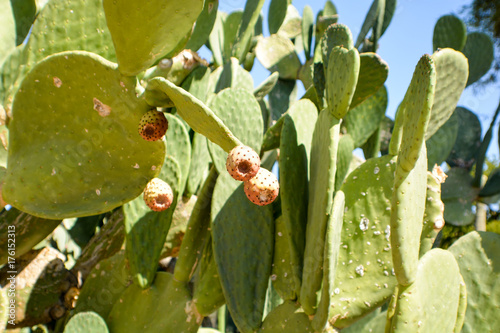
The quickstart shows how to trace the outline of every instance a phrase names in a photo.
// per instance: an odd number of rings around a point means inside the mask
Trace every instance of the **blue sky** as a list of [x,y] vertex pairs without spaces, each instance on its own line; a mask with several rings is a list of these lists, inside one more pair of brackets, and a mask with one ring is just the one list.
[[[389,94],[389,102],[387,115],[393,118],[396,109],[403,97],[410,82],[415,66],[422,55],[426,53],[432,53],[432,40],[434,24],[440,16],[452,13],[459,15],[463,6],[469,4],[472,0],[398,0],[398,6],[391,24],[380,41],[379,55],[389,64],[389,76],[386,82]],[[481,90],[470,87],[465,90],[458,105],[466,107],[477,114],[482,124],[484,135],[499,101],[500,95],[499,84],[493,84]],[[371,6],[372,0],[333,0],[339,13],[339,22],[347,25],[351,30],[355,39],[361,27],[365,16]],[[293,0],[292,4],[302,13],[304,6],[309,4],[315,14],[325,5],[323,0],[308,1],[300,0]],[[246,1],[242,0],[220,0],[219,10],[230,12],[237,9],[243,9]],[[269,72],[256,61],[252,73],[256,86],[269,75]],[[498,159],[499,155],[497,136],[497,130],[488,153],[488,157]],[[264,35],[268,37],[267,24],[267,17],[270,0],[266,0],[263,10],[264,20]]]

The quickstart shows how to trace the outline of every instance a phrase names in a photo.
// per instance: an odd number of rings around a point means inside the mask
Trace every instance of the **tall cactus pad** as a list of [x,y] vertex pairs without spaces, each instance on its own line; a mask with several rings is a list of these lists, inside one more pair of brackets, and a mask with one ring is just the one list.
[[266,292],[271,271],[274,242],[274,223],[272,209],[270,205],[263,207],[255,205],[248,200],[243,190],[243,184],[234,180],[228,173],[224,172],[219,176],[214,191],[211,214],[213,219],[212,226],[213,248],[216,262],[228,308],[235,323],[242,333],[253,332],[260,327],[263,314]]
[[440,249],[434,249],[424,254],[419,263],[415,282],[407,288],[399,287],[395,312],[390,325],[390,332],[435,332],[452,333],[455,326],[460,298],[460,287],[461,281],[459,267],[454,257],[450,252]]
[[284,116],[284,122],[281,134],[280,153],[280,178],[281,196],[282,216],[284,227],[284,233],[283,237],[286,241],[290,257],[285,259],[294,271],[286,273],[295,281],[300,283],[292,287],[298,296],[300,292],[300,284],[305,244],[305,236],[307,216],[309,169],[308,163],[311,149],[312,135],[317,118],[318,111],[313,103],[308,100],[298,100]]
[[348,49],[341,47],[334,47],[330,55],[326,75],[326,94],[329,112],[338,119],[342,119],[348,111],[357,85],[360,66],[360,58],[357,49]]
[[397,113],[404,112],[404,129],[401,140],[402,142],[398,156],[398,163],[404,171],[409,172],[414,166],[419,156],[421,148],[424,144],[424,138],[426,134],[434,98],[436,79],[436,72],[433,59],[428,55],[424,55],[418,63],[415,70],[409,87],[402,103]]
[[140,137],[137,128],[141,117],[149,108],[135,96],[135,79],[122,76],[116,69],[115,65],[96,55],[85,52],[67,52],[51,56],[42,61],[27,75],[18,92],[13,107],[13,118],[9,127],[9,152],[7,173],[3,190],[4,199],[16,207],[33,215],[52,219],[68,217],[92,215],[108,211],[132,199],[140,194],[148,181],[157,175],[163,162],[165,147],[163,141],[147,142]]
[[205,136],[211,141],[215,143],[228,152],[234,147],[242,144],[231,132],[226,126],[205,104],[183,89],[176,86],[163,78],[154,78],[148,82],[147,90],[160,91],[174,103],[178,113],[189,125],[193,130]]
[[182,42],[186,34],[190,32],[203,7],[203,0],[171,1],[167,2],[159,0],[145,2],[141,0],[103,0],[103,4],[107,23],[115,48],[120,71],[126,75],[135,75],[151,66],[158,59],[177,49],[178,44]]
[[459,18],[454,15],[444,15],[438,19],[434,27],[433,38],[433,50],[435,51],[439,49],[447,48],[451,48],[458,51],[462,50],[466,42],[467,36],[467,31],[465,23]]
[[174,197],[173,201],[169,209],[159,212],[152,211],[145,203],[142,195],[124,206],[126,241],[126,253],[132,275],[135,283],[144,288],[149,287],[153,281],[163,246],[169,230],[179,191],[181,179],[180,172],[180,168],[177,161],[167,156],[163,165],[159,178],[169,184],[173,191]]
[[394,268],[398,282],[401,286],[406,286],[410,284],[414,281],[416,275],[419,255],[419,247],[422,230],[425,207],[427,184],[427,168],[426,151],[425,146],[420,151],[420,155],[413,169],[409,172],[404,171],[399,161],[399,156],[395,175],[394,190],[391,202],[391,243]]
[[449,118],[453,113],[467,81],[468,75],[468,62],[466,57],[461,53],[448,48],[437,51],[432,55],[436,68],[436,83],[435,94],[431,116],[426,134],[426,139],[430,138]]
[[70,319],[64,328],[64,332],[69,333],[84,333],[88,332],[103,333],[109,333],[108,328],[104,319],[95,312],[90,311],[88,312],[83,312],[79,313]]
[[316,311],[318,297],[317,293],[320,289],[323,275],[322,269],[323,263],[324,242],[328,218],[331,212],[335,182],[337,151],[339,139],[339,121],[327,109],[323,109],[320,113],[314,130],[311,150],[310,167],[309,198],[306,237],[306,245],[304,253],[304,264],[300,297],[300,301],[306,313],[312,316]]
[[261,333],[301,333],[314,332],[311,326],[311,323],[308,317],[299,306],[298,306],[292,301],[286,301],[277,307],[272,311],[266,317],[261,328],[258,332]]
[[330,304],[331,295],[334,293],[334,284],[340,248],[343,219],[345,204],[345,194],[341,191],[336,191],[331,213],[328,222],[325,238],[324,254],[323,277],[321,296],[317,311],[312,321],[312,326],[316,331],[320,331],[327,325],[329,317],[332,311]]
[[490,70],[494,57],[494,47],[493,42],[489,36],[482,32],[474,32],[469,34],[468,34],[466,43],[462,51],[469,61],[469,77],[467,83],[467,87],[478,80]]
[[382,157],[369,159],[349,175],[341,189],[346,195],[344,219],[339,255],[334,285],[334,292],[331,298],[331,304],[332,310],[330,323],[335,327],[342,328],[349,326],[356,321],[385,302],[392,294],[397,281],[394,277],[390,242],[390,201],[392,193],[392,188],[381,184],[393,184],[396,165],[396,157],[387,155]]
[[115,304],[111,312],[106,321],[111,333],[129,332],[130,333],[153,332],[173,332],[196,333],[201,323],[202,318],[196,310],[190,298],[190,292],[186,284],[177,282],[171,274],[163,272],[157,272],[153,284],[150,288],[144,290],[134,284],[130,285]]
[[449,250],[455,257],[459,266],[467,288],[467,307],[464,324],[462,332],[466,333],[479,332],[493,332],[498,329],[500,322],[498,315],[498,309],[500,306],[500,287],[498,283],[500,276],[498,268],[500,264],[500,259],[498,255],[500,252],[500,235],[490,232],[476,232],[474,231],[462,237],[451,246]]
[[[350,29],[346,25],[342,24],[331,24],[326,30],[323,35],[316,36],[316,38],[321,38],[321,47],[322,61],[326,71],[329,65],[329,58],[333,49],[337,46],[350,50],[353,48],[353,42],[352,35]],[[319,62],[321,59],[315,59],[315,62]]]
[[186,185],[190,168],[191,158],[191,144],[189,134],[181,119],[171,114],[165,114],[168,124],[168,129],[165,135],[166,143],[166,155],[178,162],[180,169],[180,173],[181,181],[180,186],[178,189],[179,194],[182,195]]
[[[258,103],[251,92],[241,89],[226,88],[219,93],[210,101],[210,107],[213,111],[215,115],[221,119],[231,131],[235,135],[247,145],[259,153],[262,142],[263,124],[262,114]],[[227,173],[226,166],[227,153],[219,146],[212,142],[208,142],[208,147],[213,161],[216,168],[219,173]]]

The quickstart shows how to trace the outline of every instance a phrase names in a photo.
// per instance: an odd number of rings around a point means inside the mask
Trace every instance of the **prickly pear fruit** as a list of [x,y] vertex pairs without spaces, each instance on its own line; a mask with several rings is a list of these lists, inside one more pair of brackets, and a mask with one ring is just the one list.
[[244,182],[244,191],[249,200],[255,204],[262,206],[272,203],[278,195],[279,191],[279,184],[276,176],[269,171],[263,168],[260,168],[256,176],[247,181]]
[[163,113],[155,110],[151,110],[144,114],[141,119],[139,125],[139,133],[145,140],[150,141],[156,141],[161,139],[165,134],[168,128],[168,122],[166,118]]
[[173,201],[173,192],[171,188],[167,183],[162,180],[158,178],[154,178],[148,182],[144,191],[144,200],[147,206],[153,210],[159,212],[165,210],[169,208]]
[[260,168],[260,158],[258,154],[251,148],[247,146],[237,146],[229,152],[226,162],[226,168],[230,175],[236,180],[243,181],[247,181],[256,176]]

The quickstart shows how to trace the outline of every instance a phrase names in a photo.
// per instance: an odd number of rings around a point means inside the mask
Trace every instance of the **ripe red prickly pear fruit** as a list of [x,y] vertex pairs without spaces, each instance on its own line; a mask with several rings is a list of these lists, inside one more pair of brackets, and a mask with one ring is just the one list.
[[155,110],[151,110],[144,114],[141,119],[139,125],[139,133],[145,140],[150,141],[156,141],[161,139],[165,134],[168,128],[168,122],[166,118],[163,113]]
[[226,163],[226,168],[230,175],[236,180],[242,181],[246,181],[252,178],[256,175],[259,170],[260,166],[260,158],[258,154],[251,148],[247,146],[237,146],[230,151],[227,158]]
[[162,180],[158,178],[154,178],[148,182],[144,191],[144,200],[147,206],[154,211],[159,212],[168,209],[171,205],[173,201],[173,192],[171,188],[167,183]]
[[279,183],[275,175],[269,171],[263,168],[260,168],[256,176],[247,181],[244,182],[244,191],[249,200],[258,205],[263,206],[271,203],[275,200],[279,193]]

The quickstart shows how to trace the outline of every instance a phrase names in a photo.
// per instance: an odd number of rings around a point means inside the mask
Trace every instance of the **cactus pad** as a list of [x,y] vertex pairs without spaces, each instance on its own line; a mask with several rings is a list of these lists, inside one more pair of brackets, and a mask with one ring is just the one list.
[[462,332],[466,333],[495,331],[499,327],[500,323],[498,315],[498,310],[500,303],[500,289],[498,283],[500,274],[497,268],[500,263],[498,255],[500,252],[500,235],[490,232],[479,232],[473,231],[457,240],[449,249],[457,261],[462,275],[466,284],[467,290],[467,309],[465,313],[465,320]]
[[106,21],[113,40],[120,71],[126,75],[135,75],[151,66],[158,59],[177,49],[179,43],[183,42],[185,35],[189,32],[203,8],[203,0],[190,0],[179,2],[150,1],[146,2],[139,0],[103,0]]
[[461,281],[459,267],[453,255],[448,251],[440,249],[433,249],[425,254],[419,261],[415,282],[406,288],[400,287],[397,297],[395,312],[390,325],[390,332],[453,332],[457,316],[460,297],[460,287]]
[[467,81],[468,73],[468,64],[467,59],[462,53],[449,49],[442,49],[437,51],[432,55],[436,68],[436,83],[435,94],[431,116],[426,134],[426,139],[430,138],[449,118],[453,113]]
[[467,87],[478,80],[490,70],[494,57],[494,46],[492,40],[486,33],[480,32],[473,32],[468,34],[466,43],[462,51],[464,55],[468,58],[469,66],[469,76],[467,82]]
[[358,80],[360,62],[360,58],[357,49],[351,49],[349,50],[342,47],[334,47],[329,58],[329,63],[326,75],[326,94],[328,106],[328,109],[332,115],[338,119],[342,119],[349,109]]
[[141,193],[148,180],[156,176],[163,161],[165,151],[164,142],[145,142],[137,132],[139,120],[149,107],[135,97],[135,79],[122,76],[116,69],[115,65],[96,55],[82,51],[54,54],[38,64],[24,79],[13,105],[13,118],[9,127],[9,146],[8,169],[3,190],[4,199],[15,207],[37,216],[55,219],[59,218],[92,215],[108,211],[132,199]]
[[458,135],[450,154],[446,160],[447,163],[452,167],[456,166],[467,169],[471,169],[471,168],[475,162],[477,153],[481,144],[481,124],[478,118],[474,113],[463,107],[457,107],[454,112],[458,117]]
[[435,164],[439,165],[447,159],[451,152],[457,139],[459,124],[458,117],[454,112],[449,119],[430,137],[426,141],[427,152],[428,162],[428,170],[432,170],[432,169]]
[[102,333],[109,333],[109,331],[105,321],[100,315],[91,311],[86,312],[81,312],[72,317],[68,322],[65,327],[64,332],[69,333],[85,333],[89,332]]
[[345,328],[385,302],[392,294],[397,281],[394,277],[390,242],[390,201],[392,193],[392,189],[381,184],[393,183],[396,166],[396,157],[387,155],[382,157],[370,159],[349,174],[341,189],[346,195],[344,219],[340,248],[333,293],[331,300],[332,313],[330,322],[334,327]]
[[256,55],[258,59],[264,67],[273,72],[278,71],[281,79],[289,79],[296,80],[301,64],[297,54],[296,54],[294,45],[289,39],[279,35],[270,35],[272,36],[261,39],[258,43],[256,49]]
[[467,225],[473,223],[475,215],[472,211],[472,204],[476,199],[479,189],[472,187],[472,177],[466,169],[456,167],[450,169],[447,173],[448,177],[446,181],[442,186],[442,200],[445,205],[444,217],[446,222],[456,226]]
[[175,281],[171,274],[163,272],[157,272],[152,286],[144,290],[139,287],[135,284],[130,285],[120,297],[114,306],[106,321],[107,321],[110,332],[127,332],[131,333],[150,332],[170,332],[196,333],[201,323],[202,318],[196,310],[190,298],[190,292],[186,284]]
[[320,42],[321,46],[321,50],[323,63],[325,70],[329,67],[329,58],[332,53],[333,49],[337,46],[350,50],[353,48],[353,44],[352,35],[350,29],[346,25],[342,24],[331,24],[326,30],[323,35],[316,36],[317,38],[321,38]]
[[193,130],[205,136],[211,141],[222,147],[227,153],[236,146],[242,144],[230,131],[226,126],[205,104],[183,89],[176,86],[163,78],[153,78],[148,83],[147,90],[154,90],[164,93],[166,97],[170,98],[176,107],[178,113],[188,124]]
[[169,114],[165,114],[169,124],[169,128],[165,136],[166,142],[166,155],[171,157],[178,162],[180,169],[181,182],[178,191],[180,195],[182,195],[186,186],[187,181],[190,168],[191,158],[191,146],[189,134],[182,122],[179,118]]
[[308,317],[301,308],[296,305],[293,301],[286,301],[271,311],[265,319],[260,330],[257,332],[262,333],[299,333],[314,332],[311,326],[311,323]]
[[[214,255],[227,305],[233,319],[239,330],[243,332],[252,332],[260,327],[263,314],[266,292],[271,271],[274,242],[274,222],[271,205],[262,207],[255,205],[248,200],[243,191],[243,184],[233,179],[226,171],[225,172],[219,175],[214,191],[212,203],[212,231]],[[234,216],[240,216],[236,220]],[[245,214],[241,214],[244,210]]]
[[467,29],[465,23],[461,19],[454,15],[444,15],[439,18],[434,27],[433,38],[433,50],[435,51],[439,49],[447,48],[451,48],[458,51],[462,50],[466,42],[467,36]]

